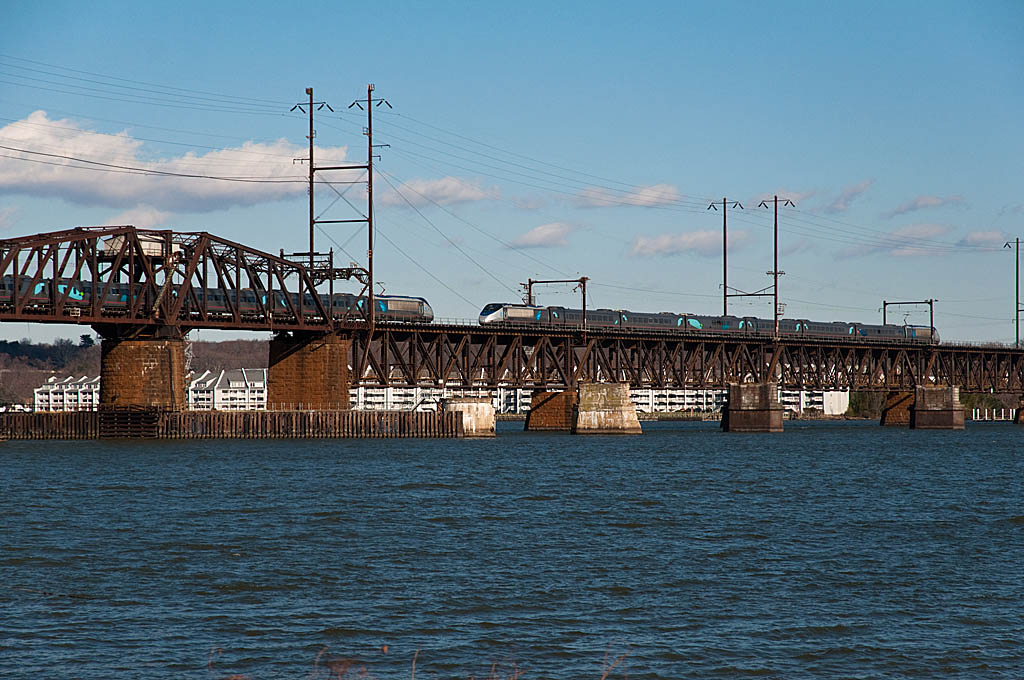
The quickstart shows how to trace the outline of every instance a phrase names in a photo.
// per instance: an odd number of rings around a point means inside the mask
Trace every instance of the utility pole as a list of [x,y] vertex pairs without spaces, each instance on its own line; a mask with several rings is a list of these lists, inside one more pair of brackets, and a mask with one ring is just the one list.
[[[353,101],[348,108],[356,107],[367,112],[367,127],[363,130],[368,139],[368,155],[366,164],[351,164],[317,167],[313,162],[315,130],[313,126],[313,109],[321,110],[325,107],[333,113],[333,108],[326,102],[313,101],[313,88],[305,88],[309,98],[308,102],[301,102],[292,107],[292,111],[297,109],[309,115],[309,251],[305,253],[294,253],[290,256],[308,259],[308,266],[315,281],[332,280],[336,278],[355,278],[365,285],[367,307],[364,311],[367,322],[372,328],[375,316],[373,268],[373,246],[374,240],[373,217],[373,170],[374,148],[387,145],[374,145],[372,133],[372,108],[385,104],[392,109],[389,101],[373,97],[374,85],[368,84],[366,99]],[[321,171],[354,170],[364,169],[367,174],[367,193],[368,201],[367,214],[355,219],[317,219],[314,210],[314,187],[315,173]],[[315,252],[314,231],[317,224],[336,224],[341,223],[366,223],[368,227],[367,268],[355,266],[335,270],[333,263],[333,250],[331,251],[327,268],[318,265],[316,258],[327,254]],[[294,159],[301,162],[307,159]],[[347,184],[361,183],[356,181]]]
[[[774,319],[774,332],[777,339],[779,330],[778,282],[778,277],[786,273],[779,270],[778,261],[778,211],[779,199],[776,194],[773,199],[774,209],[774,264],[773,271],[767,273],[773,277]],[[784,199],[783,206],[795,207],[795,204],[789,199]],[[763,200],[758,206],[768,208],[767,202]]]
[[[723,282],[722,286],[723,290],[723,316],[728,315],[727,308],[727,302],[729,295],[727,281],[727,200],[724,196],[722,200],[723,224]],[[708,210],[713,209],[717,211],[717,205],[713,202],[708,206]],[[738,201],[734,201],[733,207],[743,209],[743,207]]]
[[[309,87],[304,90],[308,97],[308,102],[300,102],[293,106],[290,111],[300,110],[304,113],[308,113],[309,126],[309,132],[307,137],[309,141],[308,171],[309,219],[309,245],[308,256],[310,269],[314,268],[314,230],[316,222],[314,208],[314,176],[316,169],[314,163],[314,140],[315,136],[314,123],[314,106],[318,106],[317,110],[321,110],[325,107],[334,112],[327,102],[314,102],[313,95],[313,88]],[[308,112],[303,107],[308,107]],[[295,159],[300,161],[304,159]]]
[[[363,133],[367,135],[367,160],[366,167],[368,175],[367,189],[368,203],[368,212],[365,220],[367,224],[368,289],[367,300],[369,309],[368,314],[368,324],[373,328],[375,320],[373,257],[374,234],[373,217],[373,166],[374,152],[372,121],[372,108],[386,104],[389,109],[393,108],[387,100],[380,98],[372,98],[375,87],[372,83],[367,85],[367,95],[365,100],[367,117],[367,126]],[[348,108],[356,107],[364,111],[361,100],[354,100]]]
[[883,313],[883,325],[887,325],[887,307],[895,305],[922,305],[927,304],[929,307],[929,326],[934,332],[934,303],[939,300],[934,299],[926,299],[928,300],[912,301],[897,301],[891,302],[883,300],[883,305],[882,309]]
[[527,305],[534,306],[532,289],[535,284],[549,284],[572,283],[578,284],[573,290],[580,290],[582,298],[582,323],[584,332],[586,332],[586,314],[587,306],[586,285],[590,277],[581,277],[577,279],[543,280],[536,280],[529,278],[527,284],[519,284],[527,289]]
[[[1015,327],[1016,331],[1015,336],[1015,348],[1020,348],[1020,318],[1022,310],[1020,299],[1020,237],[1015,239],[1016,256],[1015,279]],[[1011,247],[1009,242],[1004,244],[1005,249]]]

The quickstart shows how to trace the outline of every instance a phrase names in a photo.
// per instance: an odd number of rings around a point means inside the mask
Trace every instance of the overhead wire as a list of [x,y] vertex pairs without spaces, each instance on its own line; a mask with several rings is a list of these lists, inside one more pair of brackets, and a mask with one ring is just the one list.
[[12,60],[87,75],[125,82],[145,85],[187,93],[191,93],[207,95],[214,95],[222,97],[283,106],[289,106],[291,102],[286,102],[224,94],[165,85],[129,79],[61,66],[10,55],[0,54],[0,59]]
[[[263,183],[301,183],[305,181],[299,178],[293,179],[251,176],[226,177],[201,174],[181,173],[145,168],[125,166],[90,160],[64,154],[54,154],[17,148],[4,145],[0,145],[0,149],[53,158],[58,158],[100,167],[120,170],[136,174],[166,176],[240,182]],[[30,160],[20,158],[17,160]]]
[[450,238],[440,229],[394,185],[386,175],[381,176],[401,198],[411,208],[429,225],[447,241],[454,248],[458,251],[478,268],[502,287],[512,291],[513,295],[517,293],[514,289],[508,289],[506,283],[495,277],[493,273],[464,251],[455,241]]

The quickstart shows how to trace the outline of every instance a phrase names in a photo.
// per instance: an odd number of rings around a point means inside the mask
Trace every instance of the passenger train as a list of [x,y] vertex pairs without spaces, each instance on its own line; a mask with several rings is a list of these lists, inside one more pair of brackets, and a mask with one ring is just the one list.
[[[201,305],[211,314],[229,314],[236,303],[240,313],[244,315],[262,314],[268,301],[266,292],[245,288],[238,295],[232,290],[226,295],[219,289],[197,289],[193,290]],[[381,295],[373,297],[376,308],[375,316],[378,320],[429,323],[435,318],[432,309],[424,298],[407,296]],[[362,312],[367,302],[366,297],[336,292],[333,296],[318,294],[320,302],[336,319],[353,312]],[[55,294],[58,298],[67,294],[66,304],[71,307],[84,307],[90,304],[92,296],[92,282],[58,278]],[[26,277],[20,282],[21,296],[29,307],[44,307],[51,303],[51,282],[44,279],[33,286],[30,278]],[[101,306],[104,311],[113,314],[127,309],[131,290],[128,283],[113,283],[107,292]],[[288,301],[295,307],[299,306],[299,294],[275,291],[274,307],[276,312],[290,313]],[[11,303],[14,286],[13,276],[8,275],[0,279],[0,306]],[[314,316],[319,313],[311,296],[305,293],[302,302],[303,316]],[[178,288],[172,287],[170,295],[177,296]],[[31,293],[24,297],[31,285]]]
[[[768,335],[773,331],[774,320],[754,317],[717,316],[670,313],[647,313],[624,310],[595,309],[587,311],[587,327],[692,333],[710,332],[749,335]],[[930,326],[865,324],[857,322],[821,322],[803,319],[779,319],[779,333],[792,336],[860,339],[879,341],[906,341],[938,345],[940,339],[937,330]],[[583,326],[583,311],[559,306],[540,306],[496,302],[485,306],[478,317],[480,325]],[[56,290],[51,292],[51,280],[41,280],[33,285],[30,277],[21,277],[20,288],[27,307],[44,308],[50,305],[54,297],[67,295],[66,305],[72,308],[89,306],[92,295],[91,282],[63,278],[57,279]],[[246,288],[225,294],[222,290],[195,288],[193,292],[208,314],[229,316],[236,305],[241,315],[256,316],[264,314],[267,304],[267,292]],[[382,295],[374,297],[377,320],[415,323],[431,323],[435,314],[425,298],[411,296]],[[337,319],[356,312],[361,316],[367,302],[366,297],[343,293],[318,294],[319,301]],[[116,315],[129,307],[130,285],[125,283],[113,283],[100,306],[105,314]],[[299,308],[299,294],[275,291],[274,313],[291,314],[290,305]],[[0,307],[12,304],[13,277],[8,275],[0,279]],[[310,318],[320,313],[310,294],[304,294],[301,304],[303,315]],[[179,288],[172,287],[169,294],[176,297]],[[183,311],[191,311],[187,301]]]
[[[774,329],[774,320],[754,317],[716,316],[670,313],[644,313],[625,310],[588,309],[586,316],[587,327],[686,332],[707,332],[749,335],[770,334]],[[939,344],[939,335],[934,327],[907,325],[879,325],[854,322],[818,322],[811,319],[779,319],[779,334],[788,336],[821,337],[846,337],[851,339],[907,341],[932,344]],[[487,304],[480,313],[479,320],[480,325],[515,324],[553,326],[581,326],[583,322],[583,310],[554,306],[547,307],[504,303]]]

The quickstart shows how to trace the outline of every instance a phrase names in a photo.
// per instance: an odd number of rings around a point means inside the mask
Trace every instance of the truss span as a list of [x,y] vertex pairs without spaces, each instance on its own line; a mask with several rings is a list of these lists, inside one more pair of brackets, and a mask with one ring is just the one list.
[[642,334],[593,330],[586,333],[555,330],[384,324],[370,335],[365,328],[351,327],[353,380],[365,386],[405,386],[516,387],[563,389],[584,382],[624,382],[638,388],[719,389],[732,382],[772,382],[786,389],[823,390],[911,390],[916,385],[955,385],[968,392],[1024,392],[1024,351],[998,347],[964,347],[812,340],[737,339],[711,335]]
[[183,333],[194,327],[248,330],[333,330],[336,320],[362,317],[358,310],[331,310],[323,294],[333,295],[334,278],[319,276],[299,263],[202,232],[190,233],[120,227],[84,227],[0,241],[0,320],[48,323],[83,323],[110,330],[122,327],[146,330],[174,328]]

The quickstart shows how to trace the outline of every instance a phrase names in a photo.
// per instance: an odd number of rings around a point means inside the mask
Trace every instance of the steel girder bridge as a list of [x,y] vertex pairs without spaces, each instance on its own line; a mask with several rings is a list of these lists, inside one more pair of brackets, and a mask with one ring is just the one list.
[[79,228],[0,241],[0,321],[86,324],[106,338],[183,337],[191,329],[224,329],[303,334],[334,333],[351,338],[350,363],[353,383],[371,386],[426,386],[567,388],[582,382],[626,382],[635,387],[711,389],[733,382],[777,383],[784,389],[904,390],[919,385],[953,385],[969,392],[1024,392],[1024,350],[990,346],[959,346],[790,338],[776,340],[767,336],[728,337],[712,334],[625,331],[609,329],[454,326],[435,324],[372,323],[360,310],[331,305],[337,280],[360,279],[358,269],[333,267],[333,257],[313,265],[264,252],[202,232],[186,233],[121,226]]
[[357,331],[353,334],[352,377],[365,385],[384,386],[441,385],[492,388],[500,386],[563,389],[583,382],[625,382],[634,387],[683,389],[719,389],[735,382],[776,383],[785,390],[911,390],[918,385],[953,385],[966,392],[1024,392],[1024,351],[1000,347],[930,345],[899,343],[868,343],[842,340],[786,339],[775,341],[769,337],[724,338],[720,335],[628,332],[601,329],[576,330],[497,327],[391,324],[377,328],[372,336]]

